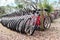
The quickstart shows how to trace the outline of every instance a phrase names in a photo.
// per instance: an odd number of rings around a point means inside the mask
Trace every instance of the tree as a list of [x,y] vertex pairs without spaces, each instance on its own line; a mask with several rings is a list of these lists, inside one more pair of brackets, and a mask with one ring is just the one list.
[[44,2],[41,2],[41,0],[40,1],[38,5],[41,10],[42,10],[40,14],[41,16],[40,15],[41,19],[41,25],[42,29],[44,29],[43,25],[43,21],[44,19],[43,18],[44,14],[44,10],[46,7],[47,11],[46,11],[49,17],[49,13],[52,12],[53,8],[49,3],[47,0],[44,0]]
[[2,5],[2,7],[0,7],[0,14],[5,14],[5,9]]
[[15,4],[18,5],[14,8],[19,9],[23,8],[23,4],[24,0],[15,0]]

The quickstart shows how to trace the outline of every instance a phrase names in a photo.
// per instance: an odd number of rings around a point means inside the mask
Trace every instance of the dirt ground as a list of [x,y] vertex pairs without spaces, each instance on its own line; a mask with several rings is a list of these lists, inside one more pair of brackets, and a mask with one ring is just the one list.
[[3,27],[0,23],[0,40],[60,40],[60,18],[55,20],[54,21],[51,25],[50,29],[43,31],[35,31],[34,35],[32,36],[28,36],[24,34],[19,33],[11,30],[5,27]]

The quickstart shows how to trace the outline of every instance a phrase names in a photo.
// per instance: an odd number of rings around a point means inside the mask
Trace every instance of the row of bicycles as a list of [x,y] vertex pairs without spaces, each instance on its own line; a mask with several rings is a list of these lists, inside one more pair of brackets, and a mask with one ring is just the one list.
[[[29,10],[29,11],[25,9],[25,13],[23,10],[21,14],[23,15],[17,14],[13,16],[11,16],[13,14],[9,14],[10,16],[7,16],[5,15],[0,18],[1,19],[0,23],[4,26],[12,30],[18,31],[18,32],[22,33],[26,33],[28,35],[34,35],[32,34],[36,31],[35,30],[39,28],[40,30],[41,24],[41,19],[40,13],[41,15],[40,11],[43,11],[41,9]],[[42,17],[43,19],[43,25],[44,29],[46,29],[50,28],[51,24],[51,20],[49,16],[45,15]],[[43,10],[48,11],[46,9]],[[27,13],[27,11],[28,11],[28,12]],[[17,11],[17,13],[18,13],[18,12]]]

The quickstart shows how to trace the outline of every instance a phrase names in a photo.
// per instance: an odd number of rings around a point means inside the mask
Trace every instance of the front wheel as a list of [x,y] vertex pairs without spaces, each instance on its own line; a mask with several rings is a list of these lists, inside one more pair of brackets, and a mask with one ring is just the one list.
[[33,34],[35,30],[35,24],[34,26],[32,21],[31,23],[31,19],[28,19],[25,25],[25,31],[27,35],[33,35]]

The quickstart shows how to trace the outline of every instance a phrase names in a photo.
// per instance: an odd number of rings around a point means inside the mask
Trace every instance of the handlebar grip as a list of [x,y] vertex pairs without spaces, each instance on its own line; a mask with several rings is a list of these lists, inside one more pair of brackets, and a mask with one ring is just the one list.
[[48,11],[48,9],[43,9],[46,11]]

